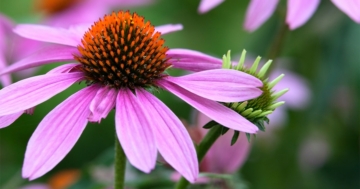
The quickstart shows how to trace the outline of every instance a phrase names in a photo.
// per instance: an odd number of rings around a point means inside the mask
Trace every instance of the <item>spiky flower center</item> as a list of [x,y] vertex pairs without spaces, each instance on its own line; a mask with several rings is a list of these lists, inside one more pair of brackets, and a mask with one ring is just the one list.
[[81,70],[85,73],[87,80],[91,83],[98,83],[115,88],[129,88],[154,86],[154,81],[165,76],[163,73],[171,64],[167,63],[166,54],[168,48],[163,46],[164,42],[159,32],[155,32],[155,28],[151,25],[149,21],[144,22],[144,18],[135,13],[131,14],[128,12],[119,11],[118,13],[113,13],[94,23],[89,30],[85,34],[82,40],[82,45],[77,46],[81,56],[74,55],[76,59],[82,64]]

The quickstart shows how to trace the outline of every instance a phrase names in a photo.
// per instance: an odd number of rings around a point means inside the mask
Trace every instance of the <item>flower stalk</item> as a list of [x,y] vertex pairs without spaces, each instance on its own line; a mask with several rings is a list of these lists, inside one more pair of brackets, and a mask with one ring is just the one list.
[[125,176],[126,166],[126,156],[121,146],[117,137],[116,135],[115,137],[115,176],[114,185],[114,189],[123,189],[124,187]]

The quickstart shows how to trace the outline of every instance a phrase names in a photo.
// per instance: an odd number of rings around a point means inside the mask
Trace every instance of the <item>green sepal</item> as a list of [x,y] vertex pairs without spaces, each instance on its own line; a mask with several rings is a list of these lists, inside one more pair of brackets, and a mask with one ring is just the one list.
[[246,136],[249,143],[251,139],[251,134],[250,133],[246,133]]
[[211,121],[209,122],[202,127],[205,129],[209,129],[213,127],[214,126],[218,125],[218,123],[214,121]]
[[230,129],[228,128],[223,126],[221,130],[221,135],[223,135]]
[[233,146],[236,142],[239,136],[240,132],[235,130],[234,133],[234,134],[231,140],[231,146]]

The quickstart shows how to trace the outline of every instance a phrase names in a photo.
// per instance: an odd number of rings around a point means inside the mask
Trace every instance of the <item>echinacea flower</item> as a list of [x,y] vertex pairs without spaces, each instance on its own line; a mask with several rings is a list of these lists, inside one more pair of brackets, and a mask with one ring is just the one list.
[[210,57],[197,54],[179,54],[185,50],[174,51],[178,54],[174,60],[168,48],[163,46],[164,42],[159,31],[166,33],[180,29],[180,25],[168,25],[156,28],[135,13],[124,12],[120,11],[104,17],[93,24],[85,34],[81,27],[70,30],[32,25],[19,25],[15,30],[18,34],[33,39],[60,44],[46,48],[9,67],[0,74],[4,74],[30,67],[61,61],[77,60],[79,63],[70,63],[55,68],[44,75],[32,77],[13,84],[0,90],[0,115],[8,115],[38,105],[67,88],[75,82],[86,81],[88,86],[72,95],[52,110],[41,122],[31,137],[26,150],[23,171],[23,178],[35,179],[45,174],[60,162],[75,144],[83,131],[88,121],[99,122],[108,115],[111,110],[115,107],[115,123],[117,136],[130,163],[137,168],[148,174],[155,166],[157,150],[169,164],[191,182],[194,182],[198,174],[198,165],[194,146],[186,130],[181,122],[170,109],[147,90],[153,88],[162,88],[171,92],[217,122],[230,128],[249,133],[255,133],[258,128],[232,110],[217,102],[228,102],[248,100],[259,96],[263,92],[257,87],[262,87],[262,81],[246,73],[233,70],[217,69],[200,72],[179,77],[172,77],[163,72],[169,67],[191,62],[195,64],[200,60],[206,60]]
[[85,23],[91,23],[104,15],[110,12],[115,8],[120,7],[130,7],[135,6],[146,5],[152,2],[152,0],[36,0],[35,2],[36,10],[44,14],[44,18],[43,22],[47,25],[63,27],[67,27],[73,25]]
[[[279,0],[251,0],[246,12],[246,16],[244,24],[245,29],[250,32],[254,31],[260,27],[265,21],[269,19],[276,9]],[[286,22],[291,30],[293,30],[303,25],[309,20],[316,10],[321,0],[287,0],[287,9]],[[357,23],[360,23],[360,1],[356,0],[331,0],[338,8],[346,14],[353,20]],[[204,13],[219,5],[224,0],[201,0],[199,8],[199,12]]]
[[[15,25],[11,20],[4,15],[0,14],[0,70],[4,70],[7,66],[14,62],[18,61],[27,56],[36,50],[40,46],[40,42],[25,38],[19,36],[12,31],[12,30]],[[7,127],[20,117],[24,112],[24,111],[20,111],[10,115],[0,116],[0,128]],[[5,75],[0,76],[0,86],[4,87],[11,84],[11,77],[9,73]],[[32,74],[32,70],[24,70],[18,73],[18,76],[25,77]],[[25,111],[25,112],[31,115],[34,109],[30,109]]]

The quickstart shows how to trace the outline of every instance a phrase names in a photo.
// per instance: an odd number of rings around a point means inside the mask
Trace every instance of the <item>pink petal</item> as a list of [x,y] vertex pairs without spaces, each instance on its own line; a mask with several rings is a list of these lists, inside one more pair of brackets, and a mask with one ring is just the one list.
[[184,89],[166,80],[163,80],[158,82],[160,86],[168,90],[192,106],[212,119],[220,124],[232,129],[244,132],[251,133],[256,133],[259,129],[253,124],[234,111],[217,102],[203,98]]
[[48,47],[44,48],[25,58],[9,66],[3,70],[0,71],[0,75],[17,71],[29,68],[47,64],[52,63],[66,61],[74,60],[74,58],[73,54],[79,53],[78,52],[77,48],[67,46],[53,45]]
[[199,172],[198,162],[194,146],[188,133],[183,124],[169,108],[159,100],[151,94],[146,91],[142,90],[136,90],[136,94],[139,101],[138,108],[142,109],[148,121],[148,124],[153,132],[157,147],[160,153],[165,160],[176,170],[186,178],[189,182],[195,182]]
[[77,34],[71,31],[64,28],[56,27],[51,27],[42,25],[26,24],[19,24],[14,28],[14,32],[26,38],[27,38],[40,41],[53,43],[72,46],[75,47],[80,44],[81,40]]
[[275,10],[278,3],[278,0],[251,0],[246,12],[244,27],[246,31],[252,32],[254,31],[258,28],[267,20],[268,20]]
[[156,148],[155,140],[149,122],[144,115],[144,111],[140,107],[145,105],[129,90],[127,89],[125,90],[120,90],[117,96],[116,109],[115,119],[116,125],[116,130],[118,138],[125,153],[130,163],[137,168],[144,172],[149,173],[155,166],[157,153]]
[[217,139],[213,145],[209,150],[205,157],[208,161],[209,171],[216,173],[233,173],[237,171],[246,161],[250,151],[250,143],[247,139],[245,133],[240,133],[239,137],[236,143],[231,146],[231,140],[235,131],[231,130],[222,136]]
[[7,115],[15,113],[34,107],[39,104],[45,101],[64,90],[76,82],[83,78],[83,73],[67,73],[69,74],[64,74],[44,75],[32,77],[18,82],[8,86],[0,90],[0,116]]
[[186,70],[191,71],[200,71],[212,69],[218,69],[222,67],[222,60],[205,54],[200,52],[186,49],[170,49],[167,53],[167,58],[169,58],[169,62],[173,65],[173,68],[177,68]]
[[320,0],[288,0],[287,9],[286,23],[288,24],[291,30],[293,30],[301,26],[307,22],[313,14],[317,8],[320,2]]
[[182,24],[168,24],[166,25],[157,26],[156,25],[155,30],[161,33],[162,35],[167,34],[173,32],[182,30],[183,28]]
[[261,95],[263,91],[256,87],[262,87],[262,82],[254,76],[239,71],[228,69],[215,69],[195,73],[180,77],[167,77],[166,80],[170,81],[175,84],[180,86],[185,89],[195,94],[208,99],[216,101],[225,102],[236,102],[249,100],[257,97]]
[[198,12],[202,14],[207,12],[214,8],[220,4],[224,2],[224,0],[201,0],[200,4],[198,8]]
[[95,97],[92,101],[90,105],[90,109],[92,113],[89,118],[89,121],[94,122],[100,122],[102,118],[106,118],[110,111],[115,107],[116,97],[118,93],[115,89],[107,87],[101,87],[98,91]]
[[68,73],[74,71],[79,71],[77,70],[72,70],[81,64],[77,63],[69,63],[67,64],[61,65],[53,69],[46,73],[47,75],[52,74],[64,73]]
[[31,137],[28,143],[25,155],[25,158],[23,166],[23,177],[32,180],[42,176],[58,164],[66,155],[76,143],[84,129],[87,123],[87,118],[90,114],[89,105],[92,99],[95,95],[98,88],[93,86],[87,87],[76,93],[71,96],[52,110],[41,122]]
[[351,18],[351,19],[360,24],[360,1],[358,0],[331,0],[337,7]]
[[23,111],[20,112],[19,112],[12,114],[8,115],[0,116],[0,128],[2,128],[6,127],[10,125],[20,117],[23,113]]

